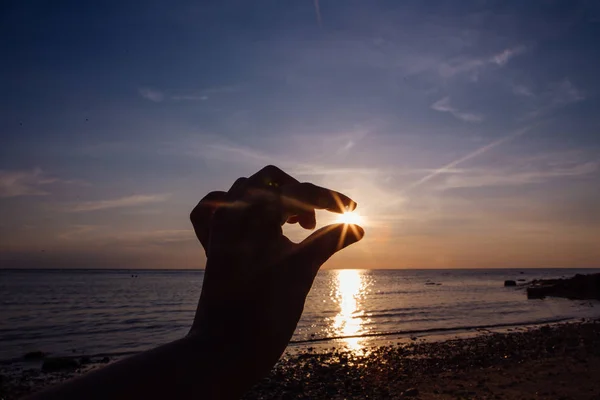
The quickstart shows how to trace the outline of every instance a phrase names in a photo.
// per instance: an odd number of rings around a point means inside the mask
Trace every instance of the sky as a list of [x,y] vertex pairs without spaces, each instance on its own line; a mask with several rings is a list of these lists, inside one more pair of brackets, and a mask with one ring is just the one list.
[[[236,178],[250,175],[269,163],[277,165],[297,178],[340,191],[356,200],[366,234],[363,240],[331,258],[326,268],[483,268],[600,267],[600,78],[597,67],[600,63],[600,3],[596,1],[367,1],[344,0],[242,1],[155,1],[57,2],[25,1],[2,2],[0,12],[0,268],[202,268],[206,260],[189,224],[189,212],[208,191],[227,190]],[[284,231],[296,242],[311,233],[288,225]],[[318,212],[319,227],[331,222],[331,216]]]

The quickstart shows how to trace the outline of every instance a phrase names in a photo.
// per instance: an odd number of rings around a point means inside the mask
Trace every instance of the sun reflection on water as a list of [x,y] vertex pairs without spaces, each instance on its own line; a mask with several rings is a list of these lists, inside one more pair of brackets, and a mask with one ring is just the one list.
[[[363,322],[363,318],[365,311],[361,309],[361,300],[366,292],[366,286],[364,272],[360,270],[337,270],[337,276],[336,289],[332,300],[339,305],[339,311],[333,320],[333,328],[336,336],[356,336],[365,333]],[[359,337],[350,337],[343,340],[347,348],[352,351],[358,351],[364,348],[364,339]]]

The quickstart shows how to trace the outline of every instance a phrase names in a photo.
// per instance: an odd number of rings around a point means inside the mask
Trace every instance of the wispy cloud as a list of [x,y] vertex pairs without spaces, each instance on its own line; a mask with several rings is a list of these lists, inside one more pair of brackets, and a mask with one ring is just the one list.
[[484,118],[482,115],[468,112],[461,111],[450,105],[450,97],[444,97],[431,105],[431,109],[441,112],[447,112],[451,114],[458,119],[468,122],[480,122],[484,120]]
[[139,94],[144,98],[151,101],[155,102],[159,102],[163,101],[165,97],[164,93],[158,90],[152,88],[144,87],[138,89]]
[[141,231],[118,233],[112,232],[110,236],[105,239],[110,242],[115,242],[122,246],[157,246],[169,244],[181,243],[195,241],[196,237],[192,229],[182,230],[159,230]]
[[462,58],[456,59],[443,63],[439,68],[439,73],[444,77],[451,77],[456,75],[462,73],[470,72],[483,66],[487,63],[483,60],[475,58]]
[[322,27],[322,20],[320,8],[319,0],[314,0],[314,4],[317,22],[319,27]]
[[138,89],[138,93],[144,98],[153,102],[172,101],[206,101],[212,96],[219,94],[238,92],[242,86],[240,85],[228,85],[226,86],[222,86],[209,88],[198,91],[187,93],[171,94],[154,88],[144,87]]
[[578,88],[572,83],[570,79],[566,78],[561,81],[550,84],[547,90],[539,94],[532,93],[531,96],[533,100],[534,110],[528,113],[526,117],[533,118],[538,117],[566,106],[586,100],[586,93],[582,90]]
[[573,178],[591,175],[600,171],[600,162],[576,152],[567,152],[563,153],[550,153],[538,155],[534,157],[527,157],[515,158],[501,166],[496,168],[480,168],[466,171],[460,174],[448,175],[441,188],[446,189],[500,186],[517,186],[531,184],[542,183],[561,178]]
[[439,71],[440,75],[447,78],[464,73],[475,73],[480,69],[490,65],[495,65],[501,67],[505,66],[513,58],[518,55],[522,54],[526,51],[526,47],[522,46],[517,46],[512,48],[508,48],[500,52],[488,57],[461,57],[453,59],[443,63],[439,67]]
[[234,93],[239,91],[242,89],[242,85],[227,85],[225,86],[220,86],[216,87],[208,88],[189,94],[175,94],[168,97],[172,100],[177,101],[207,101],[210,97],[221,94]]
[[109,226],[95,225],[71,225],[63,232],[56,237],[66,242],[75,243],[93,243],[94,246],[112,246],[141,248],[151,246],[157,246],[195,241],[196,238],[192,229],[152,229],[141,231],[114,231]]
[[59,239],[69,240],[73,238],[80,239],[83,235],[87,235],[91,233],[97,232],[99,230],[104,227],[95,225],[75,224],[77,225],[72,225],[65,231],[57,235]]
[[138,206],[148,204],[164,202],[170,197],[170,194],[152,194],[150,195],[136,195],[128,196],[116,199],[83,202],[69,206],[66,211],[73,212],[87,212],[94,211],[117,208],[130,207]]
[[560,106],[578,102],[583,100],[586,98],[585,93],[581,90],[575,87],[571,81],[567,78],[555,85],[552,91],[551,95],[552,103],[553,105]]
[[525,52],[527,47],[523,46],[517,46],[517,47],[505,49],[505,50],[492,56],[488,61],[497,65],[502,66],[506,65],[512,58],[516,56]]
[[177,101],[205,101],[209,99],[209,95],[201,94],[195,95],[191,94],[193,95],[175,95],[171,96],[171,99]]
[[0,198],[16,197],[21,196],[42,196],[50,194],[45,187],[51,184],[71,184],[88,185],[84,182],[75,180],[65,180],[50,176],[38,168],[32,170],[18,171],[14,171],[0,170]]
[[479,148],[476,150],[458,159],[447,164],[440,168],[435,170],[424,177],[405,188],[405,192],[421,185],[438,175],[451,173],[457,166],[463,163],[479,156],[511,140],[523,135],[529,131],[529,128],[525,128]]
[[535,95],[532,90],[528,87],[524,85],[517,84],[513,84],[512,86],[512,90],[515,95],[529,97],[534,97]]
[[203,154],[210,157],[222,158],[225,157],[225,159],[230,158],[233,154],[246,160],[259,161],[265,163],[277,163],[277,160],[273,157],[255,150],[245,147],[232,144],[210,144],[205,146],[209,151]]

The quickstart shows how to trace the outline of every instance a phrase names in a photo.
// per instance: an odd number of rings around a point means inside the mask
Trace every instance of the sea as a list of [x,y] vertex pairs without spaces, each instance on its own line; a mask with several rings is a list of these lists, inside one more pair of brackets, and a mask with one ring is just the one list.
[[[304,312],[289,347],[291,351],[319,345],[359,351],[387,340],[412,339],[471,332],[484,332],[493,329],[520,329],[529,325],[569,321],[600,317],[600,302],[552,298],[528,300],[524,287],[504,287],[504,280],[512,279],[521,284],[533,279],[562,277],[599,272],[591,269],[367,270],[340,269],[320,271],[306,302]],[[28,352],[40,351],[57,356],[100,355],[124,355],[139,352],[184,336],[192,323],[203,280],[204,271],[162,270],[0,270],[0,363],[18,359]]]

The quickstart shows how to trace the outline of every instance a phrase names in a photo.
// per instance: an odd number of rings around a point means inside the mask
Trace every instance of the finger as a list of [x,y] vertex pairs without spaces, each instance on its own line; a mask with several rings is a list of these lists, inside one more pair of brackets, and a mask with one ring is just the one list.
[[272,165],[268,165],[250,177],[249,179],[252,185],[267,186],[274,184],[279,187],[284,185],[295,184],[300,182],[294,178],[283,171],[279,168]]
[[294,204],[294,202],[289,202],[282,201],[282,209],[284,212],[282,216],[282,221],[289,221],[290,218],[295,218],[294,221],[299,223],[303,228],[313,230],[316,226],[316,220],[315,209],[308,207],[300,207]]
[[[248,179],[248,184],[262,188],[272,186],[279,188],[285,187],[289,185],[298,185],[300,182],[277,167],[270,164],[259,171]],[[294,217],[296,217],[291,223],[299,222],[302,227],[306,229],[314,229],[316,225],[316,219],[313,207],[299,207],[289,202],[283,206],[284,213],[282,216],[282,224]]]
[[299,183],[295,184],[286,185],[281,188],[281,195],[286,209],[296,210],[297,209],[303,210],[324,209],[335,212],[340,213],[348,211],[353,211],[357,205],[353,200],[341,193],[309,183]]
[[319,229],[299,244],[296,255],[300,268],[308,268],[314,278],[322,264],[338,251],[360,240],[364,237],[364,231],[359,225],[339,224],[334,224]]
[[299,223],[303,228],[313,230],[316,226],[316,217],[315,212],[316,211],[312,210],[311,211],[305,212],[301,214],[298,216],[299,222]]
[[299,217],[294,215],[289,217],[286,222],[290,224],[294,224],[299,222]]
[[244,195],[247,189],[249,179],[244,177],[242,177],[237,179],[228,191],[227,193],[227,197],[231,200],[233,200],[238,199]]
[[208,246],[211,219],[215,211],[224,204],[227,193],[220,191],[213,191],[206,195],[191,212],[190,219],[197,237],[206,251]]

